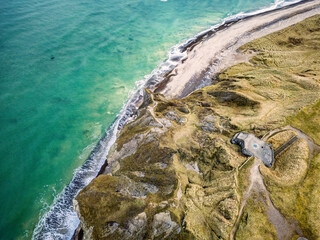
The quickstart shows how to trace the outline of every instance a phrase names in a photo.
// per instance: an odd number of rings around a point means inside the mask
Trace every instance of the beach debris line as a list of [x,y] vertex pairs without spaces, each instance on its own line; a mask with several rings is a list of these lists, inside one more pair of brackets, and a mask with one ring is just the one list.
[[263,162],[265,166],[269,168],[273,166],[274,160],[274,152],[271,144],[269,144],[258,138],[253,134],[249,134],[242,132],[238,132],[240,133],[235,134],[231,141],[232,144],[238,144],[242,149],[242,153],[247,156],[251,156],[255,157]]

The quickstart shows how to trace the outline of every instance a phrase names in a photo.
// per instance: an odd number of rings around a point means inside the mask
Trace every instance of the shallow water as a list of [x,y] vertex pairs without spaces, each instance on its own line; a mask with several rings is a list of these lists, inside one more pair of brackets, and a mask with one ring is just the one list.
[[109,1],[96,0],[92,1],[46,0],[0,0],[0,147],[0,235],[2,239],[30,239],[34,228],[43,214],[47,212],[54,199],[71,180],[75,169],[83,164],[96,144],[114,120],[136,82],[152,71],[165,57],[172,46],[219,22],[225,17],[245,11],[250,11],[262,8],[271,4],[274,0],[175,0],[161,1],[131,0]]

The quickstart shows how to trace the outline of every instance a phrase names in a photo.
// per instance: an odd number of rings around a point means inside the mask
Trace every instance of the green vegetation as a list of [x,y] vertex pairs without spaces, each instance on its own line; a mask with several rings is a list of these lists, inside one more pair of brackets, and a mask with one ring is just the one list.
[[[95,239],[99,239],[103,235],[104,225],[109,222],[113,222],[113,219],[117,219],[117,223],[125,223],[127,219],[135,216],[145,208],[146,202],[142,199],[135,199],[124,195],[119,192],[119,189],[127,187],[128,184],[126,179],[122,177],[113,177],[106,175],[101,175],[92,181],[90,185],[83,189],[77,197],[77,201],[81,202],[81,208],[82,214],[85,218],[86,225],[93,227],[94,229],[92,237]],[[98,194],[91,194],[96,193]]]
[[284,144],[288,141],[293,137],[298,135],[298,133],[296,131],[292,130],[286,130],[279,132],[269,138],[268,138],[267,142],[271,144],[272,144],[274,150],[275,150]]
[[[97,239],[122,239],[120,232],[124,232],[128,225],[124,220],[133,221],[134,217],[142,213],[146,213],[146,219],[143,230],[143,236],[153,236],[154,216],[168,210],[171,215],[171,220],[179,227],[180,231],[178,238],[190,239],[194,238],[210,239],[227,238],[238,215],[239,196],[237,189],[237,173],[236,169],[245,159],[237,150],[236,146],[231,146],[228,136],[233,136],[236,126],[231,125],[229,120],[214,113],[213,108],[187,102],[173,101],[163,100],[161,95],[154,94],[148,101],[147,110],[142,110],[138,119],[130,123],[121,131],[116,144],[122,145],[121,149],[115,146],[109,156],[109,160],[117,159],[118,167],[107,168],[105,173],[113,176],[101,175],[83,189],[77,197],[79,204],[81,215],[86,220],[86,224],[93,227],[93,236]],[[162,102],[161,108],[156,108],[154,114],[149,107],[154,105],[158,106]],[[133,232],[133,239],[141,237],[142,232]],[[119,224],[116,231],[112,231],[112,222]],[[113,203],[106,204],[102,202],[107,201],[108,197]],[[138,131],[143,123],[144,131]],[[186,122],[180,122],[181,118],[186,118]],[[165,232],[158,237],[167,236]],[[106,207],[100,209],[101,204]],[[113,165],[112,160],[108,167]],[[127,130],[130,134],[124,134]],[[105,236],[105,232],[111,233]],[[130,210],[129,215],[125,213]]]
[[221,91],[227,89],[231,92],[236,92],[259,104],[251,105],[252,109],[244,108],[240,106],[230,106],[230,108],[222,107],[220,103],[215,110],[220,113],[226,115],[231,118],[233,123],[240,125],[242,129],[247,129],[250,125],[252,130],[268,130],[286,124],[286,117],[296,114],[302,108],[307,105],[313,104],[320,98],[320,50],[320,31],[319,27],[320,17],[316,16],[278,32],[273,33],[267,36],[248,43],[240,48],[243,52],[253,51],[257,54],[251,58],[250,63],[243,63],[233,66],[218,76],[219,84],[210,87],[208,88]]
[[308,239],[320,239],[320,223],[319,219],[320,209],[319,210],[320,202],[320,184],[319,180],[320,172],[320,154],[319,154],[313,158],[308,173],[303,181],[298,183],[294,183],[290,186],[282,186],[276,182],[271,177],[267,176],[265,183],[271,195],[272,200],[275,206],[285,215],[287,219],[294,219],[298,221],[300,228]]
[[[309,239],[316,239],[320,238],[320,222],[318,218],[319,214],[320,198],[319,196],[320,190],[319,178],[320,174],[320,154],[316,155],[311,161],[308,169],[309,157],[309,148],[306,140],[300,138],[288,149],[283,152],[276,158],[275,165],[272,169],[262,168],[261,171],[265,178],[265,183],[274,204],[284,215],[288,219],[293,219],[297,221],[300,228],[305,236]],[[277,146],[281,145],[293,136],[298,134],[291,130],[287,130],[279,133],[273,136],[268,140]]]
[[279,185],[284,186],[290,186],[298,183],[303,180],[306,174],[308,166],[309,155],[309,151],[308,144],[305,140],[300,138],[287,149],[282,153],[276,157],[274,165],[272,169],[269,169],[265,167],[262,167],[261,172],[269,177]]
[[319,100],[314,104],[306,107],[301,110],[297,115],[293,116],[287,118],[287,123],[301,130],[314,139],[315,142],[319,145],[320,145],[320,100]]
[[238,178],[238,182],[239,192],[241,196],[242,196],[245,191],[249,186],[249,184],[250,184],[248,180],[250,177],[250,168],[253,166],[254,160],[253,156],[249,161],[242,166],[240,170],[239,168]]
[[[137,119],[127,124],[120,132],[117,140],[108,156],[108,164],[103,173],[82,190],[76,198],[75,206],[86,234],[96,239],[141,239],[145,238],[164,239],[228,239],[236,221],[243,193],[249,183],[249,172],[252,161],[239,170],[238,168],[246,159],[240,152],[238,146],[230,144],[230,139],[236,132],[245,131],[261,136],[270,130],[290,123],[319,140],[319,135],[320,61],[320,27],[320,16],[315,16],[284,30],[246,44],[240,49],[244,52],[255,50],[256,54],[248,63],[242,63],[229,68],[217,77],[218,83],[199,90],[183,99],[177,100],[169,100],[160,95],[145,91],[145,97]],[[319,155],[313,159],[308,169],[309,148],[305,140],[299,139],[291,148],[281,153],[272,169],[261,168],[274,205],[287,217],[297,219],[304,234],[312,239],[319,237],[319,222],[317,218],[319,202]],[[258,195],[248,200],[236,234],[236,239],[275,239],[275,229],[269,222],[265,212],[265,205]],[[297,133],[293,131],[284,131],[270,138],[270,142],[278,147]]]
[[266,215],[266,207],[259,197],[260,196],[252,196],[254,197],[248,200],[244,209],[238,228],[236,232],[235,239],[244,239],[261,240],[265,240],[269,239],[270,240],[277,239],[276,235],[276,231],[273,225],[269,221]]

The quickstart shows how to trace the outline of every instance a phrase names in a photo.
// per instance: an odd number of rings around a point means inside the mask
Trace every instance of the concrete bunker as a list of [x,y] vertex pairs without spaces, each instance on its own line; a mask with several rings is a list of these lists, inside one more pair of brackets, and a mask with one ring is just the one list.
[[241,132],[239,132],[232,138],[231,143],[240,145],[242,149],[242,153],[247,156],[253,156],[259,159],[263,162],[265,166],[271,168],[274,162],[274,152],[271,144],[269,144],[256,137],[254,134],[249,134]]

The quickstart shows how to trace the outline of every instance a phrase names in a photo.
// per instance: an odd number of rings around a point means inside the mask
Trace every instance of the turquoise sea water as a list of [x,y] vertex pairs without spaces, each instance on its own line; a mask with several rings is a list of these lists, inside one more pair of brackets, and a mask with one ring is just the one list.
[[[83,164],[99,140],[116,117],[136,81],[141,80],[163,61],[171,47],[231,15],[263,8],[274,2],[273,0],[122,0],[77,0],[0,0],[0,157],[0,239],[30,239],[35,227],[41,218],[49,209],[56,197],[71,180],[75,169]],[[34,238],[44,238],[38,233]],[[38,231],[44,225],[38,224]],[[61,230],[61,237],[66,232]]]

